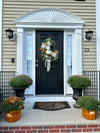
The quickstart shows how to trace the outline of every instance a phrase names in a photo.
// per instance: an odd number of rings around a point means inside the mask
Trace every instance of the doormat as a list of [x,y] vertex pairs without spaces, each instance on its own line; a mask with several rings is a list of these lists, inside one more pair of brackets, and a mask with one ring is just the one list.
[[64,102],[66,101],[62,102],[35,102],[34,107],[33,105],[33,109],[41,109],[50,111],[63,109],[68,108],[70,108],[69,104],[67,103],[69,102]]

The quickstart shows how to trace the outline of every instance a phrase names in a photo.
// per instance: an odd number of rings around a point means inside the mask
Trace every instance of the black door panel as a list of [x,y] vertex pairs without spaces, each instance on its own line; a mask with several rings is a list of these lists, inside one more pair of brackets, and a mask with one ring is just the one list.
[[[63,32],[61,31],[37,31],[36,34],[36,64],[38,64],[38,66],[36,66],[36,94],[63,94]],[[51,38],[56,44],[56,48],[59,53],[59,57],[57,61],[55,62],[51,62],[51,67],[50,72],[47,72],[47,68],[46,70],[44,63],[45,65],[44,61],[45,62],[42,58],[41,55],[40,46],[41,48],[41,43],[47,39],[47,38]]]

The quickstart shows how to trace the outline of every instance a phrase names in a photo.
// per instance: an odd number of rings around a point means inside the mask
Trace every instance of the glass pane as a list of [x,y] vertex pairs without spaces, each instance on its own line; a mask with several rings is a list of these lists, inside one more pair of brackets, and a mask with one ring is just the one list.
[[72,47],[72,35],[67,35],[67,45],[71,45]]
[[70,55],[72,54],[72,47],[73,46],[69,45],[67,47],[67,54]]
[[72,73],[72,69],[71,66],[67,66],[68,74],[68,75]]
[[31,78],[32,76],[32,36],[33,35],[29,34],[27,36],[27,73]]
[[31,78],[32,66],[32,60],[27,60],[27,73]]
[[72,35],[67,35],[67,78],[69,78],[72,74]]
[[72,65],[72,56],[67,56],[67,65],[70,66]]

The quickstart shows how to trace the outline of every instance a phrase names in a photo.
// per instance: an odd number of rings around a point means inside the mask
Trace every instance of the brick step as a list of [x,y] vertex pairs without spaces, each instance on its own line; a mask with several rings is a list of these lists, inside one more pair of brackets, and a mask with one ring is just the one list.
[[55,125],[57,126],[53,125],[50,125],[46,126],[22,126],[18,127],[20,126],[16,127],[18,126],[14,127],[16,126],[12,127],[11,126],[9,127],[0,127],[0,133],[79,133],[83,132],[88,133],[96,132],[94,133],[98,132],[100,133],[100,125]]

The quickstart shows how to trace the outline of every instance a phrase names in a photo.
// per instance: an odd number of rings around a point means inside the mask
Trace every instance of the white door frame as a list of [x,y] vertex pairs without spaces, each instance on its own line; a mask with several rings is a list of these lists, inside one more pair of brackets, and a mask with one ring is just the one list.
[[[72,69],[73,67],[72,71],[72,75],[78,75],[76,74],[81,75],[82,73],[82,33],[81,29],[74,29],[74,31],[72,32],[67,32],[71,29],[65,29],[64,32],[64,45],[63,43],[64,49],[64,54],[63,52],[64,58],[63,56],[64,60],[64,75],[63,73],[64,77],[64,95],[71,93],[73,92],[71,91],[67,91],[68,84],[67,83],[67,59],[66,61],[67,53],[66,51],[67,47],[67,41],[66,38],[68,37],[66,36],[71,34],[73,38],[72,47]],[[18,74],[25,73],[26,73],[24,69],[23,69],[25,64],[24,61],[23,53],[24,51],[24,35],[26,31],[22,28],[17,28],[17,56],[17,72]],[[33,64],[32,62],[33,66],[32,65],[33,69],[33,74],[32,72],[33,78],[33,95],[35,95],[35,91],[36,87],[35,82],[36,84],[36,80],[35,76],[36,78],[35,72],[36,67],[34,66],[36,66],[35,62],[36,56],[35,45],[36,47],[36,40],[35,29],[31,30],[30,33],[32,33],[33,41]],[[29,34],[29,29],[28,31]]]

